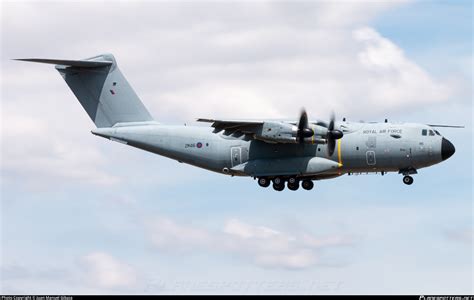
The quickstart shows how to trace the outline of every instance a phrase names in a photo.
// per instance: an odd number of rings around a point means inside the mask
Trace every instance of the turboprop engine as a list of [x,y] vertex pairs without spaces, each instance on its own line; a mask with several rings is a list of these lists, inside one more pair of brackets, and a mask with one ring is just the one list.
[[333,153],[335,148],[335,141],[343,137],[343,133],[340,129],[335,129],[335,117],[333,113],[331,116],[330,122],[327,124],[323,122],[316,124],[309,124],[307,115],[305,110],[302,110],[298,124],[294,125],[290,123],[282,122],[271,122],[273,121],[264,122],[259,133],[255,133],[255,139],[261,140],[266,142],[275,143],[325,144],[328,144],[327,150],[330,157]]

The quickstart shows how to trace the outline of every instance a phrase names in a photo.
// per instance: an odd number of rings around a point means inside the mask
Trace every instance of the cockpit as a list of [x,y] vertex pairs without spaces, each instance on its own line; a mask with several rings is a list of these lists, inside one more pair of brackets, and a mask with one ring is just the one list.
[[421,134],[423,136],[434,136],[436,135],[441,136],[441,135],[437,130],[427,129],[422,129]]
[[[443,137],[437,130],[433,129],[433,127],[429,127],[427,128],[422,128],[420,132],[422,136],[433,137],[437,136],[441,137],[441,145],[440,149],[442,160],[445,160],[451,156],[455,153],[455,149],[452,143]],[[428,142],[427,139],[426,142]],[[435,141],[434,139],[433,142]]]

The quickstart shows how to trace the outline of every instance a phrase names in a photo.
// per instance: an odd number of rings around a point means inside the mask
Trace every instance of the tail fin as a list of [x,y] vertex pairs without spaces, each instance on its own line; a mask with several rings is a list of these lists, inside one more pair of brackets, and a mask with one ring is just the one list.
[[106,127],[110,127],[119,122],[136,122],[153,121],[152,117],[120,71],[112,54],[104,54],[83,60],[30,59],[19,59],[17,60],[52,64],[56,64],[56,68],[64,79],[92,120],[98,128]]

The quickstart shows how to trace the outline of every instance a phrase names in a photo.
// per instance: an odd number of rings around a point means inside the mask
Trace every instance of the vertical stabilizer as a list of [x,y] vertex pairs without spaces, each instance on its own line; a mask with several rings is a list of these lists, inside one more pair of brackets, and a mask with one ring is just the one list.
[[138,97],[119,69],[115,59],[112,54],[103,54],[94,57],[82,60],[31,59],[19,59],[25,61],[54,64],[89,116],[98,128],[106,127],[110,127],[117,123],[154,121],[152,117]]

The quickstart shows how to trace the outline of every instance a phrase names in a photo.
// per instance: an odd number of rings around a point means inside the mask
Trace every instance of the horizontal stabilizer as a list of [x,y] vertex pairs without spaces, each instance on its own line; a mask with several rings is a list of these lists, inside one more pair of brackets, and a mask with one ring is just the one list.
[[46,59],[30,58],[28,59],[14,59],[14,60],[31,62],[42,63],[60,65],[76,67],[89,68],[101,67],[108,66],[112,65],[113,61],[102,61],[80,60],[68,60],[50,59]]

